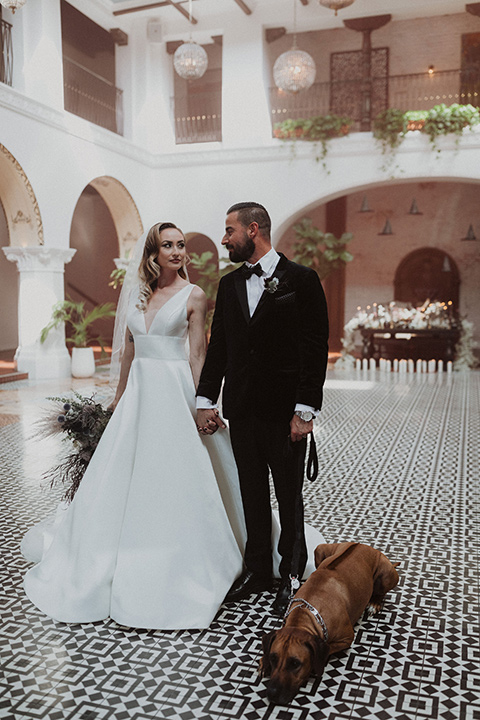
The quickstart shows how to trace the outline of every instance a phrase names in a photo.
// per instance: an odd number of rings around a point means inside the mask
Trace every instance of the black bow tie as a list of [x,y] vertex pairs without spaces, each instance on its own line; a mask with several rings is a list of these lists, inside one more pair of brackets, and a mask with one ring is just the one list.
[[258,263],[251,267],[244,265],[242,267],[242,271],[246,279],[248,279],[254,274],[260,277],[262,276],[263,272],[261,265]]

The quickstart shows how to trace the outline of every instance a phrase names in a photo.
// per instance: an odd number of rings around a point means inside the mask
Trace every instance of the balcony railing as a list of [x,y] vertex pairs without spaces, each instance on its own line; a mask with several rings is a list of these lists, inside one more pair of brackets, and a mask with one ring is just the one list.
[[[480,70],[474,69],[470,71],[455,70],[393,76],[382,78],[372,78],[367,85],[367,92],[371,121],[380,110],[395,108],[402,110],[427,110],[440,103],[448,105],[456,103],[480,106]],[[360,130],[360,124],[365,118],[364,107],[366,86],[365,81],[351,80],[353,81],[316,83],[306,92],[293,95],[281,91],[277,88],[270,88],[270,102],[272,126],[277,122],[287,119],[307,118],[312,116],[333,114],[350,116],[354,121],[354,130]]]
[[2,19],[0,22],[0,82],[12,86],[13,64],[13,56],[12,35],[11,33],[12,25]]
[[108,81],[69,58],[63,57],[64,79],[64,106],[66,110],[102,127],[121,135],[123,134],[123,92]]
[[222,140],[221,108],[221,92],[217,91],[201,92],[186,96],[172,98],[174,111],[176,144],[209,142]]

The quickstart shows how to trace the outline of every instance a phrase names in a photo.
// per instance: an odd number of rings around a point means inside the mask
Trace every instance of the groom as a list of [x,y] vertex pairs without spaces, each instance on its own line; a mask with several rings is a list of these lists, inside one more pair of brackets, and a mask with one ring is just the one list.
[[[328,355],[328,321],[325,297],[317,275],[313,270],[291,262],[272,247],[270,238],[271,222],[266,208],[254,202],[235,203],[227,212],[225,234],[222,240],[232,262],[246,263],[220,280],[210,341],[197,392],[197,425],[201,434],[212,434],[220,427],[226,427],[215,406],[224,380],[223,412],[229,420],[231,439],[239,476],[247,530],[247,540],[244,559],[246,568],[227,594],[226,601],[239,600],[254,592],[270,589],[272,584],[271,511],[269,481],[270,469],[278,504],[281,529],[279,544],[281,583],[273,605],[275,612],[282,615],[286,608],[290,590],[289,576],[295,539],[295,479],[288,470],[285,456],[288,440],[305,445],[307,436],[320,409]],[[302,531],[300,541],[299,578],[303,575],[307,557],[301,509]]]

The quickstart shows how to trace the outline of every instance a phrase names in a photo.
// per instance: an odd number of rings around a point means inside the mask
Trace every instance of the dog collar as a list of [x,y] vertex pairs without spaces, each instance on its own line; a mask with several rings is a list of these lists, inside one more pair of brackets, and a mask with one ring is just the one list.
[[325,642],[328,643],[328,632],[327,627],[323,618],[316,608],[303,598],[292,598],[288,606],[284,616],[284,624],[289,614],[294,610],[298,608],[303,609],[307,609],[315,618],[321,627],[323,632]]

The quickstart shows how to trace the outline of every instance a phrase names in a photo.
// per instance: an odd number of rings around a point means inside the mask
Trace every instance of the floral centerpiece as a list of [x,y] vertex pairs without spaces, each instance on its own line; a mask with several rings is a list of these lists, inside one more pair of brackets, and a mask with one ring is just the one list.
[[63,499],[70,503],[77,491],[86,469],[111,416],[112,412],[95,401],[94,396],[87,398],[75,392],[73,397],[48,397],[57,404],[47,417],[38,422],[40,437],[46,437],[55,436],[59,433],[65,433],[63,440],[69,440],[72,444],[71,449],[60,463],[45,473],[43,477],[49,481],[51,487],[62,483],[65,489]]
[[353,354],[355,347],[355,332],[364,328],[383,330],[394,329],[404,329],[409,331],[437,328],[447,330],[456,329],[461,333],[455,349],[455,356],[454,369],[458,370],[476,366],[477,362],[473,352],[473,324],[465,319],[459,319],[454,312],[452,303],[437,302],[432,303],[428,300],[420,307],[402,306],[394,302],[387,304],[374,304],[364,309],[358,306],[356,315],[345,325],[344,330],[342,357],[336,363],[335,368],[346,368],[353,367],[355,360]]

